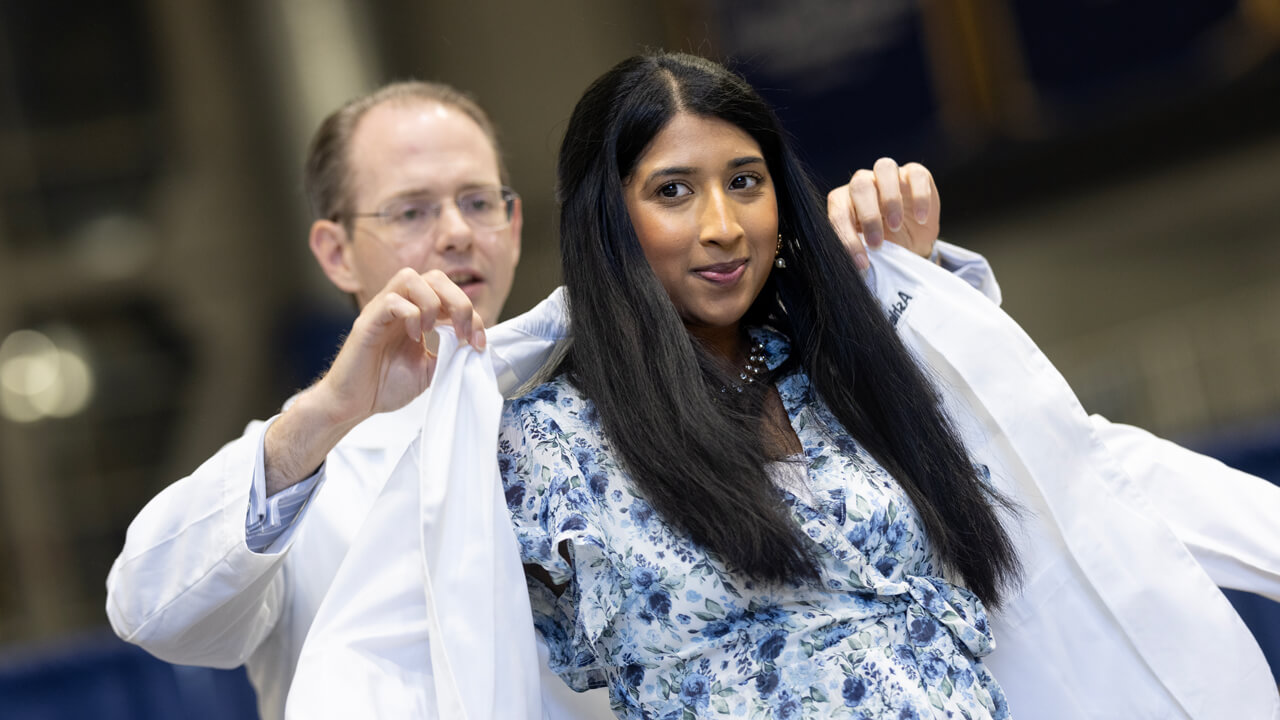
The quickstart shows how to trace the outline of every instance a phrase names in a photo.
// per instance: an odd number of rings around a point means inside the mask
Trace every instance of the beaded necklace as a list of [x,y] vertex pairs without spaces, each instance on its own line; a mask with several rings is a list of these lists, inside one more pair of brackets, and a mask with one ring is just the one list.
[[753,384],[757,376],[766,369],[763,344],[756,341],[749,352],[747,360],[739,374],[739,382],[733,382],[728,386],[722,386],[721,392],[727,392],[731,388],[739,393],[743,392],[747,386]]

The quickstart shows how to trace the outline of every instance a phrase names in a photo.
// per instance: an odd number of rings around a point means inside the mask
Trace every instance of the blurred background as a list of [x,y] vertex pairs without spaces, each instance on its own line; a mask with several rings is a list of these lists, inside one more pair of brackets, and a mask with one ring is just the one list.
[[[1275,481],[1280,472],[1280,0],[727,0],[468,2],[317,0],[0,0],[0,718],[253,718],[253,699],[241,672],[171,667],[121,643],[106,629],[104,581],[131,518],[146,502],[322,371],[352,317],[348,301],[322,277],[308,252],[300,170],[307,141],[321,117],[347,99],[395,78],[440,79],[469,90],[494,117],[526,215],[522,264],[507,315],[529,308],[558,282],[553,160],[572,105],[589,82],[619,59],[648,47],[686,50],[728,61],[767,94],[827,187],[883,155],[924,162],[936,175],[943,202],[943,237],[988,255],[1004,288],[1004,305],[1066,375],[1089,410],[1154,430]],[[1273,604],[1232,596],[1280,668],[1280,629]]]

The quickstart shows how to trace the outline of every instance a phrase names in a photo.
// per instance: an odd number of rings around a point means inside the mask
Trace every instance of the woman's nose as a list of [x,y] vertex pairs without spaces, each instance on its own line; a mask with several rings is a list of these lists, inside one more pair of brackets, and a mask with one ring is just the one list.
[[713,191],[707,195],[700,217],[700,240],[705,243],[724,244],[734,242],[745,235],[742,227],[738,221],[735,203],[722,191]]

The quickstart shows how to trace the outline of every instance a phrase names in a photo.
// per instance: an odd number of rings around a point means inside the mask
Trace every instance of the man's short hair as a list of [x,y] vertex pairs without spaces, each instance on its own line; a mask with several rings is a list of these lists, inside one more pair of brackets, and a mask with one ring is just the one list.
[[496,154],[501,181],[506,185],[508,176],[494,126],[487,114],[469,95],[444,83],[419,81],[402,81],[386,85],[370,93],[351,100],[325,118],[314,135],[307,154],[304,175],[304,187],[314,218],[342,221],[353,211],[349,149],[352,135],[365,113],[377,106],[389,102],[406,104],[420,101],[435,102],[456,109],[472,119],[488,138]]

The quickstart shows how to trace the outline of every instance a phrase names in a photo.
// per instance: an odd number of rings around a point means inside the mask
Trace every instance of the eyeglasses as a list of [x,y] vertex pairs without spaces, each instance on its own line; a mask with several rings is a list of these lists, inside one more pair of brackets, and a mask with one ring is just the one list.
[[[412,241],[427,236],[435,227],[443,211],[445,200],[425,195],[402,197],[391,201],[378,211],[370,213],[350,213],[349,218],[372,218],[378,220],[396,241]],[[511,223],[518,194],[510,188],[504,186],[467,189],[459,192],[453,200],[463,219],[475,230],[497,230],[505,228]]]

